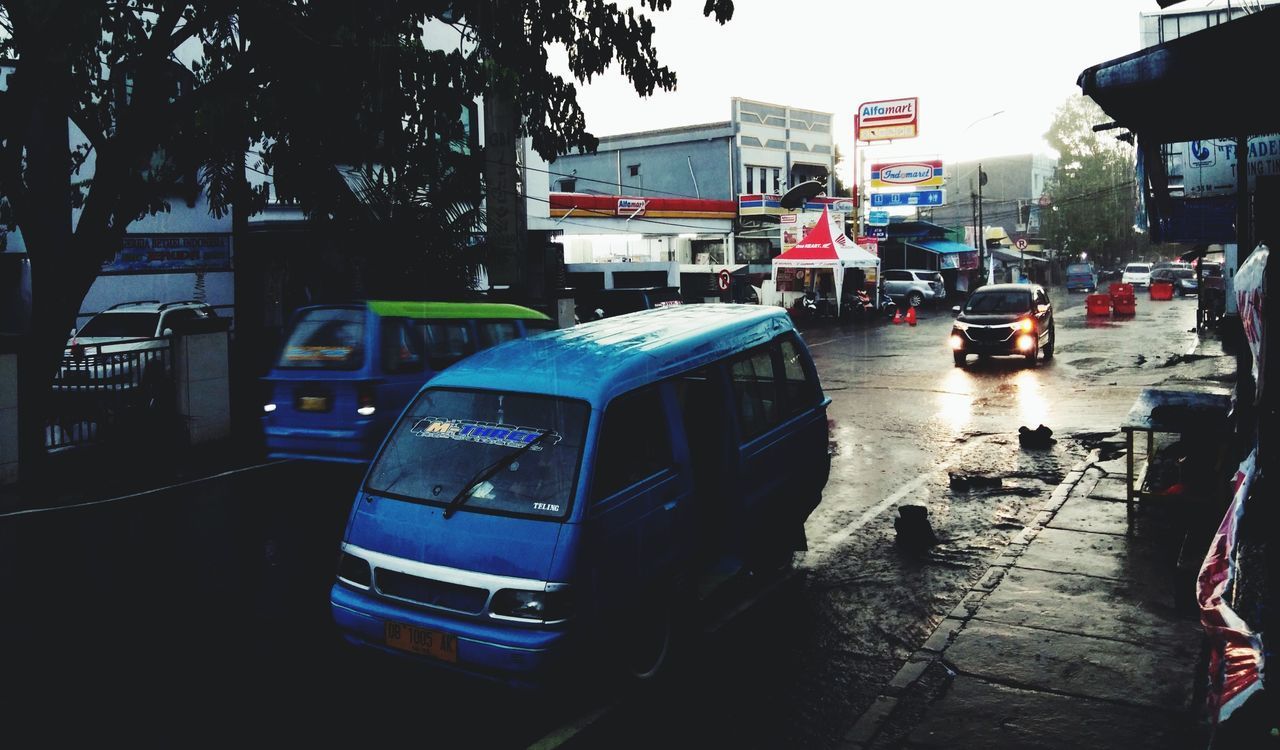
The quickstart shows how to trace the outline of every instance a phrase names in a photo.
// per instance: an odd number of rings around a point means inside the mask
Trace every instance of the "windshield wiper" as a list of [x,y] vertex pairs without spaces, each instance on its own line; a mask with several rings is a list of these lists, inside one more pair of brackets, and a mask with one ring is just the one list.
[[514,462],[518,457],[538,444],[552,432],[547,431],[539,434],[536,438],[510,453],[501,457],[475,474],[449,502],[445,507],[443,517],[448,520],[464,502],[469,498],[471,493],[477,486]]

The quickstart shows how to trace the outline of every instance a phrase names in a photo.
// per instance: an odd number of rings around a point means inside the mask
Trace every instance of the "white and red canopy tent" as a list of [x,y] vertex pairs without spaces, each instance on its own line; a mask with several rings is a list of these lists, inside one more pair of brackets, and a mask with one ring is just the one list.
[[845,269],[858,268],[875,268],[877,279],[880,260],[878,256],[860,247],[847,237],[831,218],[828,210],[824,208],[822,217],[798,244],[774,258],[772,262],[776,284],[778,268],[830,269],[833,274],[836,299],[841,301]]

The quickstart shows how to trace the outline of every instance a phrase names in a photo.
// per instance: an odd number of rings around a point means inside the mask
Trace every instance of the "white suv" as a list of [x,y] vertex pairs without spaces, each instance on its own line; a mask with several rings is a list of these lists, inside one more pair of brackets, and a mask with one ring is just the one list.
[[883,271],[881,276],[885,294],[898,303],[904,303],[912,307],[917,307],[926,300],[932,301],[943,300],[947,297],[943,279],[938,271],[918,269],[891,269]]
[[213,308],[205,303],[189,300],[172,302],[144,301],[117,304],[95,315],[71,337],[54,385],[55,391],[108,390],[130,390],[142,385],[155,385],[154,381],[169,372],[168,338],[176,330],[200,327],[203,321],[211,321],[217,317]]
[[1150,275],[1153,267],[1153,263],[1138,262],[1126,264],[1121,281],[1136,286],[1148,286],[1150,282]]

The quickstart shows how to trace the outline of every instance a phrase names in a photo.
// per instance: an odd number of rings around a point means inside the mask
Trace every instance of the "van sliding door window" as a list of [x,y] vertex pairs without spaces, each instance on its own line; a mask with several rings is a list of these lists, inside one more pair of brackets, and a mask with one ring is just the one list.
[[442,370],[475,352],[475,346],[466,320],[436,320],[424,322],[429,364],[433,370]]
[[749,439],[762,434],[780,421],[779,388],[770,347],[765,346],[757,349],[746,356],[733,362],[730,370],[736,407],[744,438]]
[[669,432],[663,403],[656,387],[648,387],[617,398],[609,406],[604,416],[597,458],[592,498],[598,501],[609,497],[621,490],[649,477],[670,466],[672,461]]
[[491,321],[479,320],[477,324],[479,343],[479,348],[484,349],[519,337],[519,331],[516,323],[512,321],[491,320]]
[[424,341],[421,331],[406,318],[390,317],[382,319],[382,361],[383,371],[389,374],[397,374],[422,372],[424,361]]
[[780,341],[780,348],[783,367],[783,386],[785,393],[785,402],[788,415],[794,415],[817,405],[820,400],[820,389],[815,379],[806,368],[805,362],[807,358],[795,342],[789,338]]

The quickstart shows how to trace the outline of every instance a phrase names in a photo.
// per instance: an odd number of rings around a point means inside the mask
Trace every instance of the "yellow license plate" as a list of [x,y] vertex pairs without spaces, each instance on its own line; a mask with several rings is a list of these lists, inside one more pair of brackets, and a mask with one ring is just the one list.
[[326,411],[329,407],[329,400],[325,397],[305,396],[298,399],[298,409],[301,411]]
[[399,623],[387,622],[384,625],[384,637],[386,645],[402,650],[452,663],[457,663],[457,636]]

